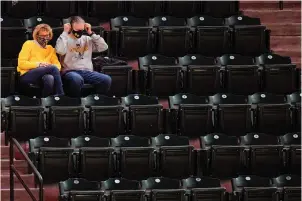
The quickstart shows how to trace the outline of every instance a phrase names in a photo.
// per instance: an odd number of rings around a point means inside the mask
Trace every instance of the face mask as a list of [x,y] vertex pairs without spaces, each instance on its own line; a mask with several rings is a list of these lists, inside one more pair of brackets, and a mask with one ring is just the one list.
[[77,38],[81,38],[81,36],[82,36],[84,31],[82,30],[77,31],[73,30],[72,31],[73,35]]
[[49,38],[38,37],[37,40],[37,41],[42,47],[46,47],[47,43],[49,42]]

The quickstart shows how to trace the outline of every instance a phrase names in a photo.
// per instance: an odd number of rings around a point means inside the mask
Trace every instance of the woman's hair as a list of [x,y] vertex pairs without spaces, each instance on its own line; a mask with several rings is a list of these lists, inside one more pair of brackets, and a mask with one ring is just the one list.
[[38,35],[40,31],[45,31],[49,33],[49,36],[51,40],[53,37],[53,33],[51,27],[47,24],[40,24],[36,26],[33,32],[33,37],[36,41]]
[[70,18],[70,22],[71,26],[73,23],[77,23],[81,22],[85,23],[85,21],[82,17],[78,16],[73,16],[71,17]]

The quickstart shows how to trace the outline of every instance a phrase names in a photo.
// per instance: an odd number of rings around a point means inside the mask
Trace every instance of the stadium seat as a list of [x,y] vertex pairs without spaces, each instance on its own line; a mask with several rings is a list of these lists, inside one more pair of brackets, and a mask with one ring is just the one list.
[[150,199],[152,198],[153,201],[158,201],[162,200],[169,201],[185,201],[186,199],[185,194],[185,190],[181,189],[180,182],[179,180],[171,179],[163,177],[151,177],[146,180],[141,181],[142,185],[142,189],[151,191],[150,192],[148,196],[147,194],[147,198]]
[[77,15],[77,1],[64,1],[60,2],[52,1],[43,1],[41,7],[41,11],[42,9],[43,16],[55,18],[60,19],[75,15]]
[[210,16],[202,15],[198,15],[187,19],[187,25],[190,26],[193,32],[193,46],[196,53],[201,54],[207,56],[214,56],[212,57],[220,56],[227,53],[231,51],[231,38],[230,31],[228,27],[224,25],[224,20],[221,18],[214,18]]
[[202,200],[221,201],[225,201],[226,199],[226,194],[225,189],[221,187],[219,179],[208,177],[200,177],[202,178],[196,177],[190,177],[182,180],[182,187],[190,190],[190,199],[193,200],[197,200],[201,199]]
[[126,178],[139,180],[140,179],[144,179],[155,175],[155,171],[156,169],[154,155],[155,150],[151,147],[149,147],[150,143],[149,139],[147,138],[130,135],[121,135],[117,137],[112,139],[112,145],[118,152],[118,158],[121,164],[119,165],[121,177]]
[[102,21],[106,21],[117,16],[120,16],[125,14],[125,7],[124,2],[120,1],[89,1],[88,4],[88,13],[90,17],[95,17],[101,20]]
[[235,200],[250,201],[278,201],[279,199],[279,195],[277,192],[277,188],[275,187],[271,187],[270,179],[253,175],[242,175],[232,179],[232,185],[235,197],[234,198]]
[[292,119],[294,126],[294,131],[299,132],[301,131],[301,93],[299,92],[294,92],[296,93],[288,94],[287,97],[287,101],[291,106],[291,113]]
[[106,200],[117,201],[125,200],[138,201],[143,201],[144,199],[144,191],[140,190],[139,183],[138,181],[133,180],[129,180],[122,178],[111,178],[105,181],[102,181],[102,188],[105,192],[105,198]]
[[3,62],[0,63],[2,63],[1,72],[1,98],[4,98],[14,94],[15,92],[15,78],[16,74],[15,67],[7,67],[3,65]]
[[252,110],[252,117],[253,125],[255,125],[255,129],[258,132],[276,135],[285,134],[283,133],[291,132],[292,129],[290,113],[290,105],[286,103],[285,97],[282,95],[277,95],[266,93],[257,93],[248,96],[248,103],[251,104]]
[[128,5],[128,14],[133,16],[136,17],[143,18],[147,19],[148,18],[157,16],[163,14],[163,6],[161,1],[148,1],[144,2],[140,1],[127,1]]
[[82,99],[82,104],[85,108],[86,120],[86,126],[91,134],[95,136],[102,137],[114,137],[120,134],[125,133],[125,124],[123,114],[123,107],[119,103],[117,98],[108,97],[103,95],[99,95],[95,94],[96,95],[90,95]]
[[166,4],[166,11],[167,15],[177,17],[184,18],[191,17],[197,15],[201,13],[201,6],[199,2],[195,1],[186,1],[182,2],[178,1],[167,1]]
[[233,54],[225,54],[217,59],[217,63],[221,68],[224,73],[224,76],[222,76],[222,81],[224,85],[225,90],[230,93],[241,95],[247,95],[255,93],[260,91],[260,84],[259,67],[255,65],[252,57],[245,56]]
[[42,135],[44,131],[44,114],[43,116],[44,111],[43,106],[42,108],[40,99],[30,98],[25,96],[19,95],[12,95],[5,98],[3,104],[5,108],[4,109],[6,112],[6,121],[7,123],[5,131],[6,139],[7,144],[9,137],[13,137],[19,140],[27,140],[32,137],[36,137]]
[[91,147],[109,147],[110,145],[110,140],[106,138],[101,138],[94,136],[88,135],[85,135],[81,136],[74,138],[71,139],[71,146],[74,148]]
[[156,31],[157,39],[157,53],[160,54],[173,57],[182,56],[188,53],[192,48],[192,44],[191,33],[190,28],[186,26],[185,18],[177,18],[170,16],[158,16],[153,18],[149,19],[149,26],[153,27]]
[[197,95],[205,96],[206,95],[210,95],[216,93],[220,91],[220,68],[216,65],[213,57],[206,57],[201,55],[193,54],[189,54],[178,58],[178,63],[183,67],[184,73],[184,89],[187,93],[191,93]]
[[294,92],[296,89],[296,81],[297,83],[296,76],[296,65],[291,63],[291,61],[290,57],[284,57],[276,54],[270,53],[265,53],[255,58],[255,63],[263,68],[263,74],[264,78],[262,82],[262,91],[264,91],[269,93],[282,94],[286,94]]
[[211,132],[213,126],[212,117],[212,106],[208,105],[206,97],[201,97],[191,94],[184,93],[180,93],[169,97],[169,102],[171,109],[174,109],[175,111],[173,119],[175,119],[175,123],[173,130],[179,134],[183,136],[194,136],[194,137],[202,135]]
[[23,1],[8,1],[4,2],[1,2],[1,11],[5,11],[2,14],[2,16],[7,16],[15,18],[19,18],[21,19],[39,15],[40,13],[39,4],[41,3],[38,1],[29,1],[31,2]]
[[62,181],[59,184],[59,191],[60,195],[59,197],[59,201],[92,201],[101,200],[102,195],[103,197],[103,193],[101,190],[100,183],[93,181],[89,181],[85,179],[81,178],[69,178],[68,180]]
[[239,10],[239,2],[237,1],[202,1],[201,4],[203,13],[210,16],[223,18],[228,17],[232,15],[238,14]]
[[121,57],[125,57],[129,59],[147,55],[148,54],[153,52],[154,46],[154,35],[151,27],[147,26],[148,22],[146,19],[131,17],[133,16],[118,16],[120,17],[112,18],[110,24],[112,29],[111,34],[115,41],[111,41],[111,43],[115,42],[113,46],[116,55]]
[[280,200],[289,201],[297,201],[301,199],[301,177],[296,175],[293,175],[287,174],[285,175],[281,175],[278,177],[272,179],[272,182],[273,186],[278,187],[280,190],[281,188],[281,196]]
[[[223,178],[229,178],[237,175],[238,173],[243,171],[244,167],[243,160],[242,162],[241,156],[243,152],[243,147],[239,147],[238,138],[234,136],[228,136],[224,134],[212,133],[201,137],[201,146],[202,150],[199,152],[198,159],[199,167],[199,171],[203,172],[203,175],[210,175],[214,177]],[[203,163],[206,161],[205,166]],[[201,153],[205,151],[205,154]],[[226,166],[223,164],[229,164]]]
[[122,102],[128,112],[127,113],[127,123],[128,127],[127,129],[130,134],[145,137],[155,136],[163,132],[163,116],[162,111],[163,106],[158,103],[158,97],[141,95],[137,94],[137,95],[133,94],[122,98]]
[[50,96],[42,99],[42,105],[48,109],[47,116],[47,123],[46,121],[47,129],[47,133],[54,136],[67,137],[71,137],[83,135],[85,130],[84,125],[84,109],[81,103],[81,98],[72,98],[65,96]]
[[250,117],[251,115],[250,111],[251,107],[247,102],[247,96],[228,94],[223,94],[219,93],[209,97],[209,104],[213,105],[215,130],[226,134],[234,136],[243,135],[247,132],[251,132],[252,124]]
[[275,176],[279,174],[284,171],[283,148],[278,142],[278,138],[276,136],[258,133],[248,133],[247,135],[240,137],[241,142],[241,146],[245,146],[245,161],[248,165],[248,173],[263,176]]
[[152,145],[159,148],[159,154],[157,163],[158,163],[159,169],[158,174],[164,177],[175,178],[183,178],[188,177],[194,174],[195,170],[195,156],[194,147],[189,145],[189,139],[186,137],[178,136],[170,134],[160,134],[152,139]]
[[257,56],[262,54],[268,52],[269,48],[267,46],[268,34],[265,26],[262,26],[259,18],[252,18],[247,16],[239,15],[235,15],[225,19],[225,25],[230,26],[232,30],[233,47],[232,53],[239,54],[247,56]]
[[144,71],[144,84],[144,88],[148,95],[157,96],[161,96],[165,97],[176,94],[181,92],[182,84],[182,78],[181,66],[176,64],[176,59],[172,57],[168,57],[154,54],[150,54],[143,57],[139,57],[139,69]]

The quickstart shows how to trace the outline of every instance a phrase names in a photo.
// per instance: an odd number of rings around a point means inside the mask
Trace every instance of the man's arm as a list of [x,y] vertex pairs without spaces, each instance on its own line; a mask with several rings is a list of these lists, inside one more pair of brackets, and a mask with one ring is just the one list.
[[68,34],[71,28],[71,26],[68,22],[67,24],[64,24],[64,31],[57,40],[56,42],[56,46],[55,48],[57,53],[61,55],[65,55],[67,52],[67,46],[68,38]]
[[95,52],[102,52],[107,50],[108,48],[108,46],[104,39],[99,35],[95,34],[92,34],[89,40],[92,42],[92,51]]

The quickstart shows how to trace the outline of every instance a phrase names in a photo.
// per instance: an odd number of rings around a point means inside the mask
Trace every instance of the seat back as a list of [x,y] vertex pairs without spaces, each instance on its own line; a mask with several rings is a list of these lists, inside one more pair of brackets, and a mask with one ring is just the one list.
[[197,14],[201,13],[200,3],[195,1],[178,2],[174,1],[168,1],[170,2],[166,2],[166,6],[167,14],[171,16],[179,17],[183,17],[186,18],[190,16],[193,16]]
[[88,4],[89,16],[98,18],[103,21],[111,19],[113,17],[120,16],[124,14],[125,13],[125,9],[124,2],[118,2],[120,1],[112,2],[98,2],[94,1],[96,2],[89,2]]
[[205,15],[224,18],[238,13],[239,9],[239,3],[235,1],[228,1],[230,2],[223,1],[213,2],[209,1],[206,1],[202,2],[202,10]]
[[1,97],[4,98],[8,96],[13,95],[15,92],[15,75],[16,77],[15,67],[6,67],[2,66],[1,71]]
[[154,17],[163,14],[162,3],[163,2],[155,1],[144,2],[138,1],[130,1],[129,4],[129,10],[130,14],[136,17],[145,18]]
[[76,9],[77,11],[77,2],[72,2],[43,2],[42,5],[43,15],[55,18],[64,18],[75,15],[77,14]]
[[2,5],[4,10],[5,12],[1,14],[3,15],[10,16],[10,17],[22,19],[22,18],[26,18],[34,16],[39,15],[40,11],[39,6],[39,2],[35,1],[29,2],[22,2],[17,1],[19,2],[6,2]]
[[87,135],[83,135],[76,138],[72,138],[71,141],[71,146],[75,148],[88,147],[109,147],[110,145],[110,140],[106,138],[101,138],[94,136]]

